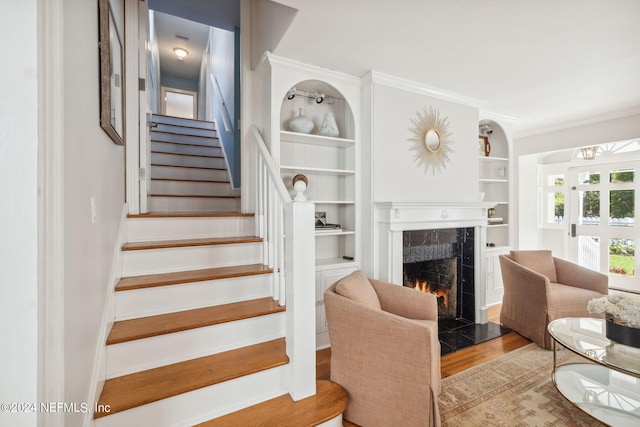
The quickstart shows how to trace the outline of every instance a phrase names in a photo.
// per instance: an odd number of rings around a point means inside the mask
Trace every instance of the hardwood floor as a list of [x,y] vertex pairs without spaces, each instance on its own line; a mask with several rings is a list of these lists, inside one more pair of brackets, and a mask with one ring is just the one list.
[[[441,358],[441,377],[444,378],[486,362],[530,343],[531,341],[514,332],[510,333],[500,337],[447,355]],[[318,350],[316,354],[316,375],[317,379],[330,380],[330,360],[331,354],[330,347],[326,349]],[[499,324],[500,305],[489,307],[489,320]],[[343,424],[344,427],[359,427],[356,425],[344,419]]]

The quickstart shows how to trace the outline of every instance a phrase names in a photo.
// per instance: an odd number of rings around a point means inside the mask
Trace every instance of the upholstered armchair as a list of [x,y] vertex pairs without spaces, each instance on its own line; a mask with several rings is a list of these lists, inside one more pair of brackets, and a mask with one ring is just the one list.
[[333,284],[325,293],[324,297],[331,347],[331,380],[342,386],[347,392],[349,400],[344,418],[363,427],[376,426],[440,426],[438,399],[440,391],[440,345],[438,338],[437,304],[435,296],[404,287],[368,278],[359,270]]
[[603,317],[599,315],[592,315],[587,310],[587,304],[589,300],[608,294],[608,276],[552,256],[551,251],[545,250],[537,251],[511,251],[509,255],[503,255],[499,257],[504,287],[504,293],[500,319],[503,326],[510,328],[546,349],[552,349],[552,340],[547,330],[547,324],[556,319],[567,317]]

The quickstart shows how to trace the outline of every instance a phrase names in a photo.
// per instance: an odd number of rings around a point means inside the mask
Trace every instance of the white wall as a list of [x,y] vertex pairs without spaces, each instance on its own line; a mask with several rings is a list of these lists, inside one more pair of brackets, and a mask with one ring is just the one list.
[[[64,0],[64,118],[65,164],[64,182],[65,237],[65,401],[70,402],[85,402],[89,392],[95,354],[100,334],[101,320],[105,307],[107,291],[113,284],[107,283],[112,268],[112,257],[125,195],[124,147],[115,145],[99,125],[99,78],[97,1]],[[65,426],[81,425],[83,414],[67,414]],[[91,197],[95,198],[97,222],[92,224]]]
[[[374,83],[373,87],[372,148],[373,176],[373,202],[470,201],[479,201],[477,133],[479,113],[477,108],[446,101],[414,92]],[[425,172],[424,167],[414,162],[415,152],[410,150],[411,144],[408,140],[412,135],[409,129],[412,125],[411,120],[417,118],[417,113],[422,112],[425,107],[433,107],[439,110],[440,118],[447,118],[454,152],[450,157],[451,161],[442,173]]]
[[[0,247],[0,329],[3,341],[0,356],[0,402],[37,402],[38,340],[38,313],[37,276],[38,266],[37,205],[38,91],[37,68],[37,0],[24,0],[6,5],[0,17],[0,38],[8,42],[3,43],[7,60],[0,72],[0,191],[2,198],[0,205],[0,225],[2,240]],[[36,413],[9,414],[2,412],[0,416],[0,425],[13,426],[36,426]]]
[[530,214],[537,211],[537,200],[526,195],[537,194],[537,181],[531,177],[535,169],[533,165],[537,163],[537,154],[636,138],[640,137],[640,113],[584,124],[526,137],[514,138],[514,159],[513,163],[517,169],[513,174],[514,181],[513,185],[517,190],[518,202],[514,207],[514,228],[517,232],[513,246],[522,248],[553,247],[559,251],[560,247],[558,233],[547,233],[543,234],[538,230],[537,217]]
[[[463,100],[454,103],[454,96],[438,97],[429,95],[430,91],[422,86],[378,73],[372,72],[362,78],[362,124],[361,155],[362,245],[361,268],[365,273],[375,276],[374,266],[379,262],[374,251],[375,239],[374,202],[399,202],[454,201],[458,202],[479,201],[477,136],[478,132],[479,110]],[[426,108],[438,108],[441,118],[447,118],[453,142],[451,160],[442,173],[434,175],[431,171],[425,173],[424,166],[417,164],[414,160],[415,153],[411,149],[411,120],[417,118],[417,114]]]
[[[235,98],[234,94],[235,80],[235,70],[234,57],[235,59],[234,33],[229,31],[216,28],[211,28],[210,43],[210,68],[212,73],[216,78],[228,113],[231,127],[235,129],[237,125],[237,121],[235,117]],[[234,135],[225,133],[223,117],[224,113],[220,105],[221,101],[217,97],[217,89],[212,86],[211,101],[211,112],[212,118],[216,120],[218,127],[218,134],[223,145],[228,164],[230,167],[232,186],[238,189],[240,180],[240,172],[234,169],[236,153]]]

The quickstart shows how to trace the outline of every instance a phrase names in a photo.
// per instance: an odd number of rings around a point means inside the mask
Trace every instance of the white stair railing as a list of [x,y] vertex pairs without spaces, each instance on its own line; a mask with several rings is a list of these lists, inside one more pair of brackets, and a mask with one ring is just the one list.
[[256,163],[255,185],[256,191],[256,214],[258,225],[258,234],[263,240],[264,261],[274,270],[273,296],[282,305],[286,305],[286,350],[290,360],[289,393],[294,401],[300,400],[315,394],[315,239],[314,215],[315,207],[313,202],[292,200],[273,160],[259,131],[254,125],[249,131],[255,144],[251,146]]

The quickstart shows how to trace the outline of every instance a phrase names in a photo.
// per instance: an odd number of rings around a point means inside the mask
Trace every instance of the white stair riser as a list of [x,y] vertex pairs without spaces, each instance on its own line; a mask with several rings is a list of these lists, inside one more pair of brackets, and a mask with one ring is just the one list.
[[152,120],[156,123],[170,124],[178,126],[198,128],[205,129],[214,129],[214,123],[212,122],[202,121],[189,119],[170,116],[152,115]]
[[195,167],[204,168],[224,169],[226,166],[223,158],[210,158],[186,156],[173,154],[155,153],[151,152],[151,162],[154,164]]
[[192,144],[197,145],[219,147],[220,143],[218,138],[207,137],[199,136],[195,136],[187,134],[177,134],[158,132],[152,132],[150,135],[152,141],[157,141],[172,142],[186,144]]
[[163,166],[152,165],[151,170],[151,178],[185,179],[198,180],[229,181],[229,175],[227,170],[209,169],[184,168],[180,167]]
[[179,217],[163,218],[127,218],[127,242],[133,242],[156,240],[187,239],[193,238],[246,236],[253,235],[255,230],[255,218],[250,216],[236,217],[201,217],[183,218]]
[[122,267],[123,277],[138,275],[218,267],[223,267],[246,264],[262,263],[262,243],[244,243],[242,244],[229,244],[158,249],[123,251],[122,256]]
[[158,123],[156,127],[152,128],[151,135],[155,133],[163,132],[193,135],[211,137],[217,137],[217,131],[212,129],[206,129],[191,127],[180,126],[162,123]]
[[271,296],[272,292],[271,274],[261,274],[257,275],[197,282],[122,291],[115,292],[115,320],[123,320],[154,315],[237,302]]
[[112,378],[171,364],[219,353],[284,337],[285,333],[285,316],[283,312],[269,315],[204,327],[107,346],[106,358],[107,362],[107,379]]
[[162,213],[171,212],[180,212],[184,213],[197,212],[240,212],[240,200],[237,198],[214,199],[200,198],[171,197],[157,196],[149,198],[149,210],[152,212]]
[[287,393],[287,377],[288,369],[287,365],[281,366],[183,394],[158,401],[125,411],[99,418],[95,422],[95,427],[120,427],[125,426],[148,427],[181,426],[192,425],[239,410]]
[[177,153],[207,156],[217,156],[221,157],[223,154],[221,147],[186,145],[152,141],[151,144],[151,150],[156,151]]
[[152,178],[150,185],[150,193],[156,195],[177,195],[175,194],[192,195],[219,196],[231,196],[231,185],[227,183],[201,182],[185,181],[176,181],[154,180]]

